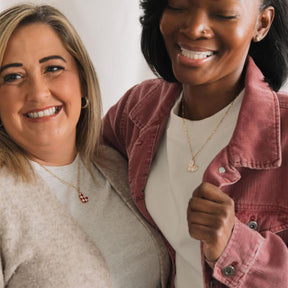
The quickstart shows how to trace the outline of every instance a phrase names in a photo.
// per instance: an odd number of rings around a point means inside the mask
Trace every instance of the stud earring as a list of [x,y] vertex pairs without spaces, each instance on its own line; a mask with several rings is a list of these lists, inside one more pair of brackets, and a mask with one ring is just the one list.
[[207,30],[203,29],[205,30],[202,30],[203,37],[204,36],[208,35],[207,34]]
[[89,101],[88,97],[82,97],[81,100],[81,108],[85,109],[86,108],[89,106]]
[[256,35],[254,38],[255,43],[256,42],[260,42],[262,40],[261,35]]

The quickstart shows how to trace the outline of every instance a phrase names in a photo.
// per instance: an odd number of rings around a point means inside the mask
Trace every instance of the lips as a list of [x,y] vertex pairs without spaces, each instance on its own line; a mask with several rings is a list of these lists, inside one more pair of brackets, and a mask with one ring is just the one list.
[[51,107],[44,110],[38,111],[34,111],[23,114],[30,119],[34,119],[46,117],[53,116],[58,114],[62,107],[63,106],[53,106],[55,107]]
[[215,53],[212,51],[194,51],[186,49],[182,47],[180,47],[181,53],[184,56],[190,59],[195,60],[199,60],[207,58],[213,55]]

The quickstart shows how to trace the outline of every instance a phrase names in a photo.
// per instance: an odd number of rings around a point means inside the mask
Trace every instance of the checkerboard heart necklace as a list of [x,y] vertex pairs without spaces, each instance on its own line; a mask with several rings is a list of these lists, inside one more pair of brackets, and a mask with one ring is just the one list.
[[227,115],[233,105],[235,99],[229,104],[224,114],[217,124],[216,126],[209,136],[196,153],[193,155],[192,147],[191,142],[185,120],[185,105],[183,97],[182,97],[181,101],[182,107],[181,105],[182,119],[183,125],[190,151],[191,155],[191,159],[188,164],[187,167],[187,171],[192,173],[197,171],[200,167],[195,163],[196,161],[195,160],[199,153],[204,149],[207,144],[215,134]]
[[70,183],[59,177],[51,171],[46,167],[43,165],[39,163],[37,163],[51,175],[57,179],[61,182],[69,186],[74,189],[78,192],[78,196],[80,200],[83,204],[87,203],[89,199],[88,198],[88,197],[83,194],[80,189],[80,157],[78,154],[78,180],[77,187],[74,185]]

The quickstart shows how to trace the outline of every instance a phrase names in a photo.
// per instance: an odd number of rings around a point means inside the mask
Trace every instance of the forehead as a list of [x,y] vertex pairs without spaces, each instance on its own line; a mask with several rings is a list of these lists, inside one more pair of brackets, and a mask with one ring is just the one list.
[[259,3],[263,1],[261,0],[167,0],[167,2],[189,2],[192,4],[200,4],[198,3],[204,4],[223,5],[228,4],[226,5],[238,3],[243,4]]
[[197,8],[214,9],[214,10],[218,8],[221,9],[227,9],[229,10],[238,9],[248,16],[251,12],[255,12],[259,10],[260,4],[263,0],[167,0],[167,3],[173,5],[173,4],[178,5],[184,5],[184,6],[188,5],[192,8]]
[[62,42],[60,38],[57,34],[49,25],[41,23],[34,23],[32,24],[26,24],[18,27],[12,34],[7,44],[6,50],[5,50],[3,62],[9,58],[18,58],[29,59],[33,57],[35,58],[54,54],[63,53],[68,53]]
[[48,40],[53,40],[56,46],[57,45],[62,44],[62,42],[60,38],[56,32],[54,31],[52,27],[47,24],[41,23],[30,23],[32,24],[27,24],[21,25],[15,29],[10,38],[8,42],[10,45],[10,43],[22,41],[24,43],[35,41],[34,42],[40,45],[41,41],[44,45]]

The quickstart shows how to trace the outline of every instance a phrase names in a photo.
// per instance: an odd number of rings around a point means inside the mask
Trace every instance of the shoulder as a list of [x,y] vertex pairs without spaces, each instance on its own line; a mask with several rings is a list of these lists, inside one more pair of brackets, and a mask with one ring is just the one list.
[[124,117],[128,117],[139,129],[144,126],[148,123],[160,122],[169,115],[170,111],[181,92],[182,85],[178,83],[170,83],[162,79],[153,79],[151,80],[147,80],[137,85],[130,89],[122,99],[123,103],[123,113]]
[[125,193],[125,194],[129,191],[128,170],[128,164],[127,159],[123,157],[123,155],[113,148],[102,144],[99,148],[98,152],[93,161],[94,164],[106,179],[107,179],[117,192]]
[[106,170],[109,166],[109,171],[114,171],[114,173],[119,170],[127,170],[128,165],[127,160],[127,159],[123,157],[123,155],[113,148],[109,146],[102,144],[99,148],[93,160],[93,163],[98,167],[96,168],[104,169]]
[[280,90],[282,91],[280,91],[276,93],[279,101],[280,109],[288,110],[288,92],[284,91]]
[[155,91],[159,92],[161,90],[162,92],[169,91],[172,87],[177,86],[178,86],[181,84],[168,82],[161,78],[154,78],[156,79],[152,79],[146,80],[136,85],[130,89],[132,93],[136,93],[141,95],[141,91],[142,92],[146,94],[152,93],[152,95]]
[[171,83],[166,81],[162,79],[152,79],[144,81],[141,83],[131,88],[126,94],[130,95],[129,96],[129,99],[131,102],[134,101],[138,103],[140,100],[149,102],[154,100],[158,101],[162,98],[178,92],[182,88],[181,84],[177,83]]
[[4,188],[11,185],[15,185],[19,184],[19,179],[14,175],[5,167],[1,167],[0,170],[0,180],[1,182],[0,191],[4,190]]
[[1,167],[0,170],[0,212],[4,218],[4,215],[11,217],[12,215],[15,219],[21,215],[33,213],[31,205],[39,208],[44,206],[51,202],[50,198],[52,194],[47,185],[38,177],[33,178],[30,182],[23,181],[21,177],[16,176],[5,167]]
[[288,154],[288,93],[285,91],[280,91],[276,93],[278,98],[280,110],[280,120],[281,134],[282,152],[287,151]]
[[27,182],[23,181],[21,177],[14,174],[6,167],[1,167],[0,170],[0,196],[3,200],[3,197],[10,198],[15,198],[12,194],[19,194],[19,196],[23,195],[24,194],[20,191],[30,191],[41,188],[42,186],[40,182],[37,181],[40,179],[35,179],[30,181],[32,182]]
[[103,119],[103,137],[104,141],[116,147],[123,152],[127,151],[127,146],[135,140],[138,136],[139,130],[154,124],[155,123],[163,123],[166,121],[171,109],[175,103],[182,89],[182,85],[178,83],[170,83],[162,79],[152,79],[144,81],[128,90],[120,100],[108,110]]
[[170,83],[162,79],[157,78],[144,81],[141,83],[134,86],[127,91],[120,99],[117,103],[110,108],[104,118],[104,123],[107,118],[115,120],[119,125],[119,120],[122,119],[122,121],[128,118],[132,115],[137,114],[145,115],[151,111],[158,110],[166,100],[172,97],[174,102],[181,89],[181,85],[178,83]]
[[161,107],[170,107],[170,103],[174,103],[180,92],[182,88],[181,84],[177,83],[171,83],[166,81],[162,79],[157,78],[144,81],[141,83],[136,85],[127,91],[114,107],[114,109],[118,109],[125,111],[129,114],[130,113],[144,113],[153,111],[161,109]]

